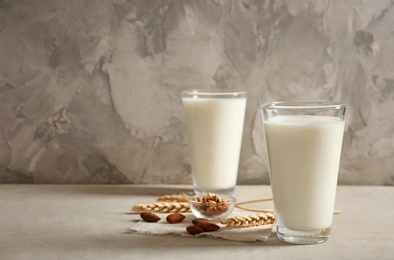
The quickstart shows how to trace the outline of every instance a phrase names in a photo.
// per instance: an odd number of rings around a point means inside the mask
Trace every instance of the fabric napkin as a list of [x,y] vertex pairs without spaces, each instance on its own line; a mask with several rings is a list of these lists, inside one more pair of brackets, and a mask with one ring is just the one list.
[[[189,234],[186,230],[186,226],[192,225],[192,220],[196,217],[191,213],[183,213],[186,217],[181,223],[171,224],[166,221],[167,214],[158,214],[162,219],[158,222],[146,222],[142,220],[138,220],[126,231],[131,232],[136,232],[141,234],[160,235],[178,235],[184,237],[196,238],[204,236],[234,241],[252,242],[261,241],[266,241],[272,232],[273,225],[267,225],[252,227],[241,228],[227,227],[219,223],[215,223],[222,227],[218,230],[213,232],[205,232],[194,236]],[[240,216],[245,215],[245,211],[239,211],[236,208],[230,216]]]

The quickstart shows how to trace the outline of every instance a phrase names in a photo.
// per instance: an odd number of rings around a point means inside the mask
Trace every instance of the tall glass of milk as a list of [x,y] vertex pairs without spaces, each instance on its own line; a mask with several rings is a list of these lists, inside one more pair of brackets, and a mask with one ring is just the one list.
[[283,241],[299,244],[314,244],[323,242],[329,239],[333,218],[333,214],[344,131],[346,104],[327,101],[328,102],[274,102],[261,105],[264,130],[269,166],[270,178],[275,210],[277,235]]
[[218,91],[189,90],[181,92],[186,124],[188,143],[190,152],[191,166],[194,190],[196,194],[211,192],[219,194],[232,194],[235,188],[237,179],[240,153],[242,140],[247,93],[244,91]]

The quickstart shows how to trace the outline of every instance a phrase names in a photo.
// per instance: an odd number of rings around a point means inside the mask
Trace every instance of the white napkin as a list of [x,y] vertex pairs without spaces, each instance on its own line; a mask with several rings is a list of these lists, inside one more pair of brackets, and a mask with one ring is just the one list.
[[[158,214],[161,218],[161,220],[153,223],[140,220],[132,225],[128,230],[128,232],[136,232],[141,234],[160,235],[169,235],[167,234],[178,235],[184,237],[188,237],[195,238],[203,236],[228,240],[249,242],[262,241],[266,241],[272,232],[273,225],[266,225],[253,227],[239,228],[233,228],[217,223],[221,227],[219,230],[212,232],[204,232],[195,236],[189,234],[186,230],[186,226],[192,225],[192,220],[196,217],[191,213],[183,213],[186,217],[181,223],[171,224],[166,221],[167,214]],[[238,216],[245,215],[245,211],[241,212],[234,210],[230,217],[233,216]]]

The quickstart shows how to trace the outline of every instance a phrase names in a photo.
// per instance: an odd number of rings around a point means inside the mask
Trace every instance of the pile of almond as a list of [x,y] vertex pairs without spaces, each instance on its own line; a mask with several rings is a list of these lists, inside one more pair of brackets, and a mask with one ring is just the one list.
[[220,229],[220,227],[214,223],[207,219],[203,218],[196,218],[192,220],[193,225],[191,225],[186,228],[187,232],[192,235],[196,235],[205,232],[212,232]]
[[[192,225],[188,226],[186,229],[187,232],[192,235],[196,235],[205,232],[212,232],[220,229],[220,227],[214,223],[207,219],[203,218],[196,218],[192,220]],[[140,213],[140,217],[145,221],[150,222],[157,222],[162,219],[157,215],[149,211],[145,211]],[[166,220],[166,221],[171,224],[180,223],[185,217],[183,214],[179,213],[174,213],[167,215]]]
[[[157,215],[149,211],[145,211],[145,212],[140,213],[140,217],[144,220],[148,222],[158,222],[161,218]],[[167,216],[166,221],[171,224],[173,224],[181,222],[185,217],[183,214],[179,213],[172,213]]]

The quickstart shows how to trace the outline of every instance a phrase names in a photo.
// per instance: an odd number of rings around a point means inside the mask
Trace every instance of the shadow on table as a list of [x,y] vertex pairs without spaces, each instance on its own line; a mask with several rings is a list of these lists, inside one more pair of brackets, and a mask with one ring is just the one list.
[[107,195],[146,195],[159,196],[167,194],[176,194],[180,193],[193,194],[193,190],[191,186],[187,185],[170,185],[166,186],[160,185],[74,185],[70,186],[66,185],[46,185],[42,188],[48,191],[54,192],[79,193],[84,194]]
[[233,246],[238,247],[267,247],[290,246],[300,246],[294,244],[286,243],[278,239],[275,232],[272,233],[266,241],[247,242],[233,241],[229,240],[206,237],[184,237],[172,235],[148,235],[140,234],[132,232],[123,232],[125,240],[133,241],[137,240],[139,242],[133,245],[138,248],[146,243],[153,243],[155,246],[155,248],[174,248],[191,247],[196,248],[201,247],[205,248],[216,247],[229,247]]

